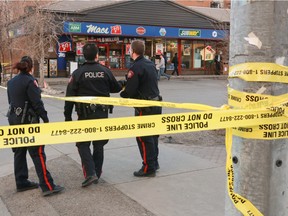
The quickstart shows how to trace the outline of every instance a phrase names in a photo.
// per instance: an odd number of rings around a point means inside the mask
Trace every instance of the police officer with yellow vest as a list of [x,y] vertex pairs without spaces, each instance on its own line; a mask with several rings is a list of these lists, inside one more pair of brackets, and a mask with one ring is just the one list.
[[[111,93],[118,93],[122,88],[122,84],[116,80],[111,71],[106,67],[97,62],[98,58],[98,49],[94,43],[87,43],[83,48],[83,54],[86,61],[82,66],[73,72],[68,84],[67,89],[66,96],[96,96],[109,97]],[[81,160],[83,172],[85,179],[82,183],[82,187],[85,187],[97,182],[101,175],[104,156],[104,145],[107,144],[108,140],[101,140],[97,141],[92,141],[78,142],[76,144]],[[111,111],[111,106],[96,104],[76,103],[76,111],[78,116],[78,120],[97,119],[108,118],[108,112]],[[64,110],[65,121],[72,121],[72,114],[74,103],[66,100]],[[93,146],[93,151],[91,154],[90,145],[92,142]]]

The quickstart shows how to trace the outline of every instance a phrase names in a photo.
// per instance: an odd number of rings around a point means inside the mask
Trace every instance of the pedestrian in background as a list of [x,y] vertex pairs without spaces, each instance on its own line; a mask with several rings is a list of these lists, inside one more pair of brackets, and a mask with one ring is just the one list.
[[[143,41],[139,40],[136,40],[131,43],[130,55],[133,60],[134,58],[134,63],[129,69],[127,76],[127,83],[125,89],[119,95],[124,98],[129,98],[160,101],[162,100],[158,87],[157,72],[155,66],[151,61],[144,58],[145,49],[145,45]],[[159,170],[158,156],[159,152],[158,147],[158,143],[159,135],[153,135],[149,136],[142,136],[136,137],[137,142],[142,159],[142,166],[139,170],[134,172],[134,176],[139,177],[151,176],[151,177],[155,176],[157,168]],[[162,113],[162,107],[152,106],[154,107],[135,108],[135,116],[153,115]]]
[[[49,121],[43,102],[41,99],[41,92],[36,80],[32,75],[33,62],[31,58],[25,55],[13,68],[21,72],[7,83],[7,89],[9,106],[9,110],[7,114],[8,120],[10,125],[17,125],[24,124],[39,123],[39,116],[43,121],[44,123],[48,123]],[[33,161],[39,181],[39,185],[42,190],[44,196],[48,196],[64,190],[64,187],[55,185],[52,177],[46,166],[46,156],[43,145],[38,146],[12,148],[14,155],[14,170],[17,192],[20,192],[32,189],[38,188],[38,183],[33,182],[28,180],[28,171],[26,155],[27,151],[28,151]]]
[[[112,73],[109,69],[98,62],[99,52],[95,44],[91,43],[87,43],[83,48],[83,54],[86,62],[79,68],[73,72],[67,87],[66,96],[96,96],[109,97],[111,93],[116,93],[121,91],[122,85],[117,81]],[[85,179],[82,183],[82,187],[90,186],[93,183],[97,183],[102,173],[102,169],[104,158],[104,145],[108,143],[108,140],[100,140],[96,141],[90,141],[78,142],[76,144],[81,160],[84,177]],[[99,119],[108,118],[108,111],[113,109],[111,106],[96,104],[76,103],[76,109],[78,117],[78,120]],[[65,121],[72,121],[72,114],[74,102],[65,101],[64,113]],[[93,146],[93,153],[91,153],[90,146],[92,142]]]
[[157,63],[156,67],[158,71],[158,80],[160,80],[160,77],[163,76],[167,78],[169,81],[170,79],[170,75],[164,73],[165,69],[165,61],[164,56],[162,53],[160,56],[160,60],[158,64]]
[[172,58],[172,62],[174,66],[174,67],[173,71],[171,75],[174,75],[175,71],[178,77],[179,76],[178,67],[178,57],[177,53],[175,53],[173,59]]
[[167,54],[165,51],[163,55],[165,62],[165,67],[164,72],[166,75],[167,67]]
[[217,50],[217,55],[216,53],[214,61],[215,62],[215,66],[216,72],[215,70],[215,75],[220,75],[221,68],[222,56],[221,57],[222,52]]

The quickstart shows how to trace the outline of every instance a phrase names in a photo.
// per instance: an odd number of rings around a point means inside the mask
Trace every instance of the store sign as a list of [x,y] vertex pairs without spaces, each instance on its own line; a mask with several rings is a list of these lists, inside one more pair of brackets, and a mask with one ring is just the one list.
[[120,35],[122,34],[121,26],[119,25],[114,25],[116,26],[111,26],[111,34],[115,34]]
[[201,37],[201,30],[197,30],[191,29],[193,30],[185,29],[179,29],[179,36],[182,37]]
[[59,43],[59,50],[60,54],[62,52],[67,52],[72,50],[71,47],[71,43],[69,42],[61,42],[63,43]]
[[119,37],[96,37],[98,38],[92,37],[88,37],[87,41],[92,42],[118,42],[120,41]]
[[72,22],[74,23],[70,22],[69,25],[69,32],[76,32],[80,33],[81,31],[81,23],[76,23]]
[[92,25],[92,24],[90,25],[85,26],[87,27],[87,33],[91,33],[104,34],[110,34],[108,26],[107,28],[103,27],[102,28],[96,25]]
[[159,31],[159,33],[161,36],[165,36],[166,34],[167,33],[165,28],[161,28]]
[[119,35],[129,37],[138,37],[142,35],[146,37],[159,37],[159,36],[167,38],[180,38],[184,39],[185,38],[190,39],[188,38],[211,39],[222,39],[226,37],[229,32],[224,30],[206,29],[196,29],[183,28],[160,26],[146,26],[118,24],[100,23],[93,23],[83,22],[79,23],[69,22],[64,22],[64,29],[63,29],[65,33],[80,33],[84,35],[89,35],[93,36],[98,35],[107,36],[105,35],[112,36]]
[[136,28],[136,32],[138,35],[142,35],[146,33],[146,29],[145,28],[141,26],[141,27]]

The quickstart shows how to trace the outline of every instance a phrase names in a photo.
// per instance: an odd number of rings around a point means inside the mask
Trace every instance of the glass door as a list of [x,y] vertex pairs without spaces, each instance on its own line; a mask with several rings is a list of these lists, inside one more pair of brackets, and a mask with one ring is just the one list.
[[99,63],[100,63],[108,67],[109,67],[109,45],[107,44],[97,44],[99,51]]
[[48,70],[49,75],[47,76],[52,77],[57,77],[57,59],[49,59],[49,72]]

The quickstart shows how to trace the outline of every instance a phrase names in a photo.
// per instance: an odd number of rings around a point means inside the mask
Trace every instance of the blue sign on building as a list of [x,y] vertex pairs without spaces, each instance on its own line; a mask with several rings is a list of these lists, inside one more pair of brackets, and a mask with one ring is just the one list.
[[70,33],[92,35],[99,35],[104,36],[102,35],[113,36],[122,36],[145,37],[153,37],[172,38],[191,39],[195,38],[200,39],[216,39],[220,40],[225,38],[227,32],[223,30],[205,29],[183,28],[179,28],[159,26],[142,26],[132,25],[112,24],[98,23],[76,22],[64,22],[64,33]]

